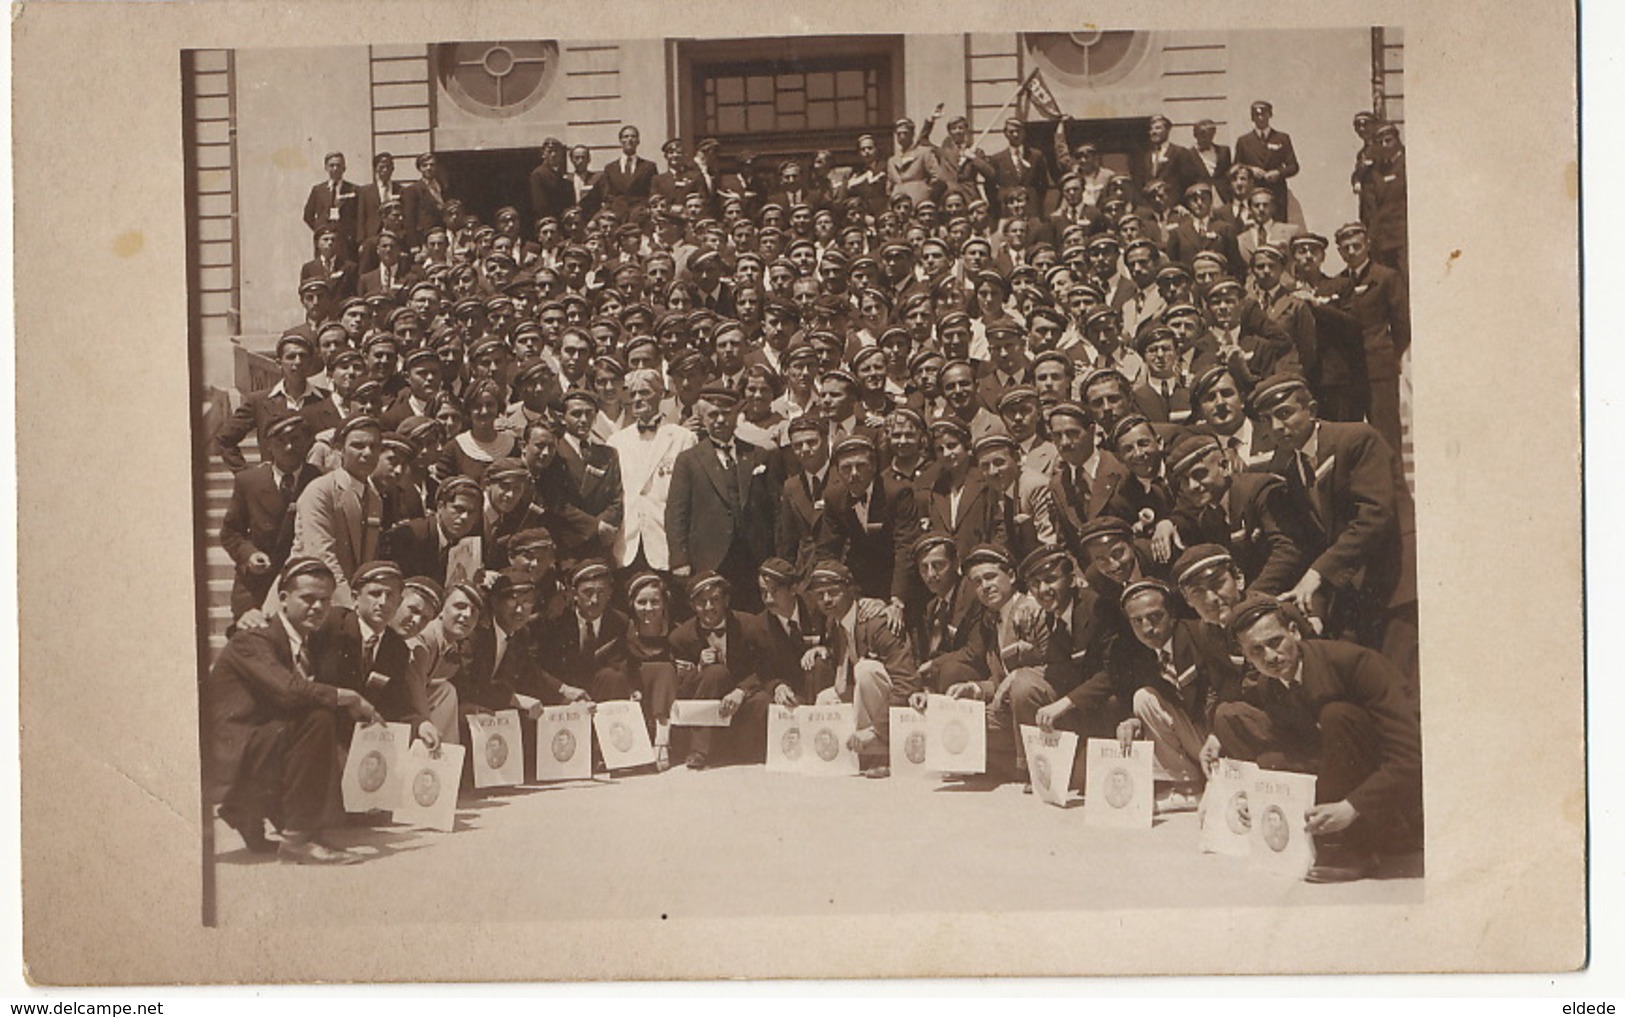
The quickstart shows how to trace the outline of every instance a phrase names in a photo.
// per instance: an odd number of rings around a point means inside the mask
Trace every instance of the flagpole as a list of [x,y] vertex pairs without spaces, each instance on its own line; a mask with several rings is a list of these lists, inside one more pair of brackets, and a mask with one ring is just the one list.
[[1039,72],[1039,68],[1035,68],[1033,72],[1029,74],[1015,93],[1004,104],[974,141],[972,147],[972,151],[978,149],[996,124],[1000,123],[1004,114],[1027,90],[1033,79]]

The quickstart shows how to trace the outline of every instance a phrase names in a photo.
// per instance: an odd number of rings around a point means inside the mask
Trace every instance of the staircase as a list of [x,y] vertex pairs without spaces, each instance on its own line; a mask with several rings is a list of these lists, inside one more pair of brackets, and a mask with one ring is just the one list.
[[[204,500],[203,537],[205,549],[204,579],[207,593],[207,622],[211,660],[226,644],[226,630],[232,621],[230,606],[230,594],[235,573],[235,563],[219,543],[218,534],[229,503],[233,487],[233,473],[212,454],[203,479]],[[259,461],[257,438],[252,432],[240,445],[247,462],[253,464]]]

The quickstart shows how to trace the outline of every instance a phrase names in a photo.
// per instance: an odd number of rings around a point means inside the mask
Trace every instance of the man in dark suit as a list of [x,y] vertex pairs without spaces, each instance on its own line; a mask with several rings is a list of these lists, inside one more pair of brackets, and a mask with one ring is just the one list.
[[1306,303],[1314,319],[1315,355],[1304,363],[1306,379],[1319,400],[1323,420],[1356,421],[1365,419],[1371,391],[1366,379],[1363,327],[1358,319],[1346,309],[1352,281],[1346,273],[1328,276],[1321,270],[1329,243],[1324,236],[1306,232],[1291,240],[1292,275],[1296,283],[1296,295]]
[[400,198],[404,186],[392,179],[396,161],[390,152],[380,152],[373,158],[374,178],[373,182],[359,189],[360,201],[360,215],[358,243],[363,243],[376,237],[384,227],[382,207],[389,202]]
[[765,641],[759,673],[769,701],[787,707],[812,702],[818,690],[809,688],[801,664],[804,654],[820,641],[825,630],[825,620],[811,598],[799,592],[801,571],[782,557],[766,559],[758,568],[758,587],[764,606],[758,616]]
[[1408,279],[1408,235],[1407,180],[1405,152],[1396,123],[1384,123],[1375,128],[1372,136],[1376,149],[1376,161],[1359,188],[1360,219],[1368,229],[1373,260],[1399,274],[1402,279]]
[[1160,580],[1142,580],[1126,587],[1119,602],[1134,639],[1117,639],[1108,651],[1105,672],[1120,702],[1128,707],[1131,714],[1118,724],[1117,736],[1125,746],[1143,734],[1152,741],[1155,761],[1173,786],[1158,794],[1157,811],[1194,811],[1207,773],[1202,750],[1213,728],[1213,716],[1220,703],[1240,697],[1240,673],[1230,657],[1226,638],[1210,625],[1177,616],[1178,602],[1172,590]]
[[732,585],[737,601],[755,608],[755,565],[773,553],[775,499],[784,482],[769,469],[768,451],[735,437],[739,410],[738,395],[724,386],[707,386],[694,406],[707,434],[703,440],[676,456],[664,513],[673,574],[682,579],[703,572],[717,572]]
[[651,193],[658,169],[654,163],[637,155],[640,138],[638,128],[628,125],[622,127],[618,136],[622,151],[621,156],[605,164],[599,183],[604,204],[624,220],[632,207],[646,203]]
[[1275,215],[1281,222],[1289,221],[1289,195],[1286,181],[1298,173],[1299,167],[1290,136],[1271,127],[1273,107],[1268,101],[1258,100],[1251,103],[1250,114],[1254,130],[1236,138],[1234,146],[1235,164],[1251,166],[1256,184],[1269,191],[1275,199]]
[[563,395],[562,431],[557,440],[557,457],[567,470],[571,483],[558,506],[548,499],[548,510],[569,516],[570,530],[580,529],[574,514],[566,510],[573,509],[590,518],[578,522],[591,523],[588,534],[607,550],[622,522],[623,498],[619,457],[616,451],[598,440],[592,432],[602,404],[589,389],[575,388]]
[[662,153],[667,161],[667,169],[657,174],[651,186],[651,194],[664,198],[668,207],[681,208],[690,194],[697,194],[708,200],[710,196],[702,179],[688,158],[681,139],[671,137],[662,146]]
[[1060,459],[1050,477],[1054,521],[1059,541],[1081,559],[1080,535],[1086,525],[1104,512],[1128,474],[1125,466],[1112,454],[1097,447],[1095,425],[1088,412],[1076,403],[1061,401],[1048,410],[1049,433],[1059,452]]
[[[1089,705],[1087,694],[1079,692],[1088,678],[1103,671],[1106,651],[1118,629],[1116,614],[1095,589],[1078,582],[1077,565],[1073,555],[1058,547],[1037,549],[1020,564],[1021,575],[1036,600],[1055,620],[1047,648],[1042,684],[1012,690],[1012,706],[1017,724],[1035,725],[1048,732],[1060,727],[1087,737],[1108,737],[1115,733],[1114,718],[1098,714],[1091,716],[1075,708]],[[1078,775],[1074,786],[1081,786],[1081,766]]]
[[281,859],[298,864],[351,864],[362,856],[321,843],[320,834],[340,821],[341,728],[353,720],[375,722],[381,715],[359,692],[314,680],[309,641],[327,617],[336,583],[330,568],[315,558],[295,558],[284,567],[279,584],[280,608],[264,627],[237,631],[214,663],[199,690],[205,729],[205,799],[219,808],[219,816],[238,832],[251,852],[272,850],[263,825],[268,817],[281,831],[281,842],[274,848]]
[[570,564],[607,554],[619,525],[622,501],[618,454],[595,442],[581,444],[585,450],[579,474],[562,459],[564,422],[541,418],[525,425],[522,457],[529,470],[536,503],[543,509],[546,527],[557,541],[559,560]]
[[319,403],[327,397],[327,392],[308,384],[307,377],[316,352],[314,343],[300,333],[288,333],[277,341],[276,354],[282,377],[271,389],[248,394],[215,435],[212,442],[215,452],[234,473],[248,466],[238,446],[251,430],[256,433],[263,454],[267,447],[266,432],[269,425],[290,413],[297,413],[310,404]]
[[1278,447],[1270,471],[1285,478],[1294,528],[1306,535],[1303,548],[1310,565],[1295,585],[1283,595],[1305,613],[1325,619],[1325,632],[1335,637],[1347,632],[1364,645],[1381,648],[1391,611],[1415,606],[1414,569],[1404,564],[1401,524],[1409,524],[1408,498],[1401,499],[1402,482],[1394,452],[1370,425],[1318,420],[1315,401],[1301,376],[1280,375],[1267,380],[1252,395],[1253,412],[1274,431]]
[[1267,471],[1275,455],[1276,441],[1269,428],[1255,423],[1247,412],[1246,397],[1250,390],[1241,385],[1227,366],[1215,366],[1197,375],[1191,386],[1192,421],[1194,430],[1213,435],[1220,441],[1231,464],[1233,474],[1245,471]]
[[1333,238],[1347,267],[1340,277],[1345,279],[1344,308],[1359,322],[1364,344],[1366,376],[1369,387],[1368,419],[1394,450],[1402,448],[1401,420],[1399,409],[1399,379],[1401,359],[1411,341],[1407,281],[1398,273],[1371,260],[1368,232],[1361,223],[1350,223],[1338,229]]
[[1026,192],[1026,207],[1036,216],[1046,207],[1044,201],[1051,182],[1051,174],[1048,160],[1043,152],[1026,144],[1024,122],[1016,118],[1010,118],[1005,121],[1002,131],[1008,147],[989,158],[985,157],[979,148],[974,154],[977,158],[986,160],[992,166],[993,176],[986,181],[987,200],[994,209],[1003,208],[1001,197],[1013,187]]
[[[334,607],[310,639],[315,681],[356,691],[373,704],[384,721],[407,724],[413,735],[432,750],[440,744],[440,732],[430,720],[426,688],[416,687],[407,679],[411,653],[405,639],[390,626],[404,593],[404,577],[397,566],[384,560],[363,566],[353,578],[354,610]],[[350,732],[341,732],[341,741],[348,740]]]
[[958,554],[953,538],[943,533],[930,532],[920,537],[910,551],[914,566],[930,597],[914,628],[913,641],[919,676],[934,688],[946,688],[964,681],[975,680],[978,676],[964,665],[962,651],[980,620],[982,607],[969,584],[963,581]]
[[422,280],[404,258],[403,239],[387,231],[378,236],[376,243],[378,266],[360,277],[358,289],[361,297],[382,295],[397,303],[402,302],[405,292]]
[[535,645],[546,652],[538,660],[536,693],[545,704],[554,705],[586,699],[603,702],[628,699],[634,687],[626,642],[630,622],[627,616],[609,607],[613,592],[612,572],[607,560],[593,559],[578,564],[568,578],[572,600],[566,609],[539,621]]
[[[535,584],[527,570],[510,568],[482,576],[488,589],[489,623],[476,627],[469,640],[468,661],[454,679],[459,703],[465,713],[474,708],[496,711],[520,705],[516,695],[528,695],[538,703],[527,712],[526,720],[534,720],[544,697],[535,694],[540,684],[538,669],[551,655],[551,647],[539,642],[533,625]],[[526,754],[527,758],[534,757],[534,738]]]
[[484,495],[478,483],[465,476],[455,476],[440,484],[436,492],[434,513],[426,517],[398,522],[382,539],[381,556],[398,564],[405,574],[428,577],[444,586],[460,579],[471,579],[481,566],[480,527]]
[[706,571],[695,574],[688,585],[688,598],[695,615],[675,628],[669,638],[674,659],[692,665],[678,692],[682,699],[721,700],[721,713],[731,721],[729,727],[717,735],[711,727],[690,728],[687,767],[702,770],[719,756],[730,762],[761,763],[765,757],[767,715],[771,692],[763,672],[771,657],[761,619],[730,608],[731,584],[716,572]]
[[543,142],[541,148],[541,162],[529,175],[530,209],[533,223],[550,218],[558,218],[565,209],[577,203],[576,188],[569,175],[566,165],[566,149],[561,140],[549,136]]
[[1151,117],[1148,129],[1149,152],[1147,180],[1162,180],[1169,186],[1172,196],[1184,195],[1190,185],[1206,178],[1206,170],[1193,151],[1170,141],[1172,122],[1164,115],[1158,114]]
[[1210,251],[1220,255],[1232,271],[1240,271],[1240,257],[1236,239],[1235,224],[1214,214],[1214,185],[1205,181],[1197,181],[1188,187],[1184,196],[1184,205],[1190,214],[1175,225],[1167,239],[1166,248],[1169,258],[1189,268],[1197,253]]
[[288,414],[273,422],[265,431],[264,462],[236,473],[233,479],[233,491],[219,531],[220,543],[236,564],[230,603],[233,621],[264,604],[275,579],[288,558],[292,547],[294,514],[298,496],[321,472],[306,460],[314,441],[311,429],[299,414]]
[[827,505],[829,489],[839,483],[829,465],[829,442],[824,427],[815,415],[807,414],[792,420],[785,437],[798,465],[782,485],[775,527],[775,554],[793,563],[797,573],[804,573],[814,562],[816,544]]
[[1380,850],[1413,850],[1421,844],[1422,818],[1421,754],[1418,703],[1414,691],[1389,661],[1367,648],[1335,640],[1308,640],[1274,598],[1250,597],[1237,608],[1229,627],[1248,661],[1263,677],[1245,688],[1240,699],[1217,707],[1213,734],[1203,751],[1204,761],[1225,757],[1257,761],[1261,768],[1316,773],[1316,804],[1308,812],[1308,830],[1316,839],[1316,864],[1305,877],[1311,882],[1343,882],[1368,876]]
[[1210,434],[1189,434],[1177,440],[1169,450],[1167,468],[1179,502],[1172,516],[1181,543],[1185,548],[1208,542],[1228,549],[1250,588],[1269,595],[1281,594],[1296,584],[1306,564],[1298,544],[1284,528],[1282,520],[1292,518],[1285,481],[1273,474],[1256,472],[1234,473],[1223,446]]
[[325,223],[318,226],[314,234],[316,257],[302,264],[300,274],[300,290],[303,295],[311,282],[320,282],[324,284],[323,296],[329,305],[356,295],[359,276],[357,264],[342,253],[337,226]]
[[303,220],[313,233],[322,225],[331,225],[337,230],[342,253],[346,256],[353,256],[360,242],[360,194],[355,185],[345,180],[346,161],[342,153],[332,152],[323,157],[328,179],[312,187],[303,210]]
[[919,531],[920,519],[912,486],[879,476],[877,444],[865,435],[854,435],[845,438],[833,449],[833,467],[842,482],[837,490],[830,492],[817,547],[820,557],[846,562],[864,596],[887,600],[889,615],[901,627],[904,593],[909,584],[910,552]]
[[1205,173],[1201,179],[1211,184],[1217,191],[1223,203],[1231,199],[1228,176],[1232,161],[1231,146],[1215,143],[1217,125],[1212,119],[1204,118],[1194,124],[1192,130],[1195,144],[1192,150]]
[[407,247],[414,249],[420,247],[428,230],[437,226],[446,227],[445,210],[448,198],[446,181],[442,178],[434,152],[425,152],[414,161],[421,178],[403,187],[401,197]]
[[884,612],[866,617],[858,608],[859,588],[850,569],[840,561],[825,561],[815,565],[808,579],[808,589],[827,622],[822,644],[809,651],[803,661],[819,704],[843,702],[855,704],[856,731],[847,745],[858,754],[866,776],[889,777],[887,741],[890,707],[906,705],[919,685],[913,653],[905,636],[900,635]]

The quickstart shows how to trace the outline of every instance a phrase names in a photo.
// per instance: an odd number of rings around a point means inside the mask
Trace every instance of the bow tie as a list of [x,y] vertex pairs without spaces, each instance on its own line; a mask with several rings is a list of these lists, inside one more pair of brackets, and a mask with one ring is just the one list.
[[702,630],[709,636],[726,636],[726,625],[715,628],[706,628]]
[[636,424],[637,429],[640,434],[648,434],[655,433],[659,428],[659,423],[640,423]]

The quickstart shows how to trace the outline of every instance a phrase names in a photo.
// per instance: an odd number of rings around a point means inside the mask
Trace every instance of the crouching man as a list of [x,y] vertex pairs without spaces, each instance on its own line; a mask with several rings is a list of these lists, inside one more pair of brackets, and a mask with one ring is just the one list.
[[1412,851],[1420,845],[1422,816],[1421,750],[1418,707],[1401,674],[1387,659],[1369,648],[1337,640],[1307,640],[1277,600],[1251,595],[1236,608],[1228,625],[1247,660],[1264,678],[1244,688],[1242,700],[1223,703],[1215,711],[1213,732],[1201,751],[1204,764],[1222,756],[1255,761],[1263,768],[1316,773],[1316,804],[1308,813],[1307,829],[1317,840],[1317,863],[1305,876],[1309,882],[1340,882],[1361,879],[1370,873],[1381,851]]
[[693,666],[685,670],[678,692],[685,698],[721,700],[721,714],[730,719],[730,726],[719,733],[708,727],[689,728],[688,768],[703,769],[713,761],[714,742],[722,760],[755,763],[764,761],[769,691],[764,685],[763,670],[770,658],[761,619],[730,609],[731,583],[716,572],[706,571],[692,578],[687,591],[695,616],[677,627],[670,636],[673,658]]
[[867,616],[859,608],[859,591],[850,569],[843,562],[825,561],[815,565],[808,578],[808,589],[827,622],[822,644],[808,650],[802,659],[802,669],[808,673],[807,687],[816,690],[817,704],[852,703],[856,705],[856,730],[848,746],[858,753],[865,776],[889,777],[888,744],[889,708],[907,704],[918,686],[914,656],[905,636],[893,630],[885,614]]
[[[340,785],[343,763],[339,730],[356,720],[377,722],[381,716],[359,691],[315,681],[310,640],[327,618],[337,583],[332,569],[318,558],[297,556],[286,563],[279,579],[279,608],[264,627],[237,631],[212,667],[200,691],[208,748],[205,775],[209,800],[219,806],[219,816],[240,834],[251,852],[276,851],[281,860],[301,864],[347,864],[361,861],[361,855],[322,843],[320,836],[341,818]],[[281,831],[281,844],[273,845],[264,832],[267,818]]]

